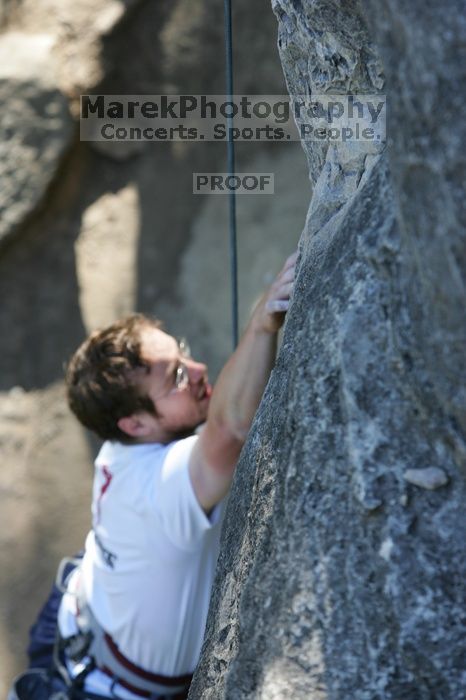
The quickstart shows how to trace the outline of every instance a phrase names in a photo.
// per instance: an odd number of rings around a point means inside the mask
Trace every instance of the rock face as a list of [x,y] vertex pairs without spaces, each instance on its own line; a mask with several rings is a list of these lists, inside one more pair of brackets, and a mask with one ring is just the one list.
[[0,37],[0,100],[2,107],[0,126],[0,244],[12,235],[40,202],[56,171],[66,148],[70,145],[74,129],[67,102],[57,87],[52,58],[53,37],[46,34],[29,35],[18,32],[8,32]]
[[465,477],[466,461],[465,328],[464,151],[465,123],[457,117],[464,105],[466,20],[459,1],[436,7],[421,2],[276,0],[273,7],[279,22],[279,47],[289,90],[293,94],[340,93],[386,93],[389,110],[387,147],[367,151],[355,145],[304,143],[314,192],[301,241],[299,272],[280,354],[239,465],[228,508],[203,654],[189,696],[194,700],[290,699],[304,700],[458,700],[466,698],[466,558]]

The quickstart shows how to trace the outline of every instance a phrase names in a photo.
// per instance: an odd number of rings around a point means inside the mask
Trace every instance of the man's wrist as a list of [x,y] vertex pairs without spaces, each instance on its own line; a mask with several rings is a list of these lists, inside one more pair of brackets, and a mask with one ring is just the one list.
[[280,330],[281,324],[279,325],[271,319],[268,315],[264,319],[265,313],[264,311],[262,317],[258,317],[254,314],[249,323],[248,328],[254,335],[259,336],[273,336],[277,335],[279,330]]

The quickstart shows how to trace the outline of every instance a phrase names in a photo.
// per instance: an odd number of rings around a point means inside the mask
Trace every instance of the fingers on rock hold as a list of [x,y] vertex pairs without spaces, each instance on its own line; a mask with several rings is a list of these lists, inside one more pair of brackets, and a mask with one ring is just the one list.
[[288,310],[289,306],[289,300],[275,300],[267,302],[266,307],[267,311],[270,313],[284,312]]

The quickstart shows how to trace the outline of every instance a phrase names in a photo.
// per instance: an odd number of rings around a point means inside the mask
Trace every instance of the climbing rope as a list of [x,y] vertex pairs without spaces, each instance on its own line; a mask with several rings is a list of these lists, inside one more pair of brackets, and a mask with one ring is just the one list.
[[[230,188],[229,195],[229,231],[230,253],[231,299],[232,333],[233,350],[238,345],[238,294],[237,247],[236,214],[236,206],[235,191]],[[232,44],[232,31],[231,0],[224,0],[224,16],[226,67],[226,93],[228,101],[232,101],[233,93],[233,67]],[[235,158],[234,143],[232,139],[233,115],[227,118],[228,141],[227,142],[227,167],[229,176],[233,176],[235,172]]]

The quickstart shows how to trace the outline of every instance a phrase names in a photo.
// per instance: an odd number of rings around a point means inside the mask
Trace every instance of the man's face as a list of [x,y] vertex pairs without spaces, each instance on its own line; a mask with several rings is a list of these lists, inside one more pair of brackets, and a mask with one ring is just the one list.
[[[138,372],[137,382],[143,393],[151,398],[158,416],[151,416],[154,430],[150,433],[148,441],[156,441],[167,442],[184,434],[189,433],[206,420],[212,388],[208,382],[207,366],[182,355],[177,340],[159,329],[147,327],[141,331],[141,355],[150,367],[149,373]],[[184,388],[177,389],[176,384],[177,371],[179,372],[180,365],[185,367],[188,383]],[[144,419],[149,420],[147,413]]]

